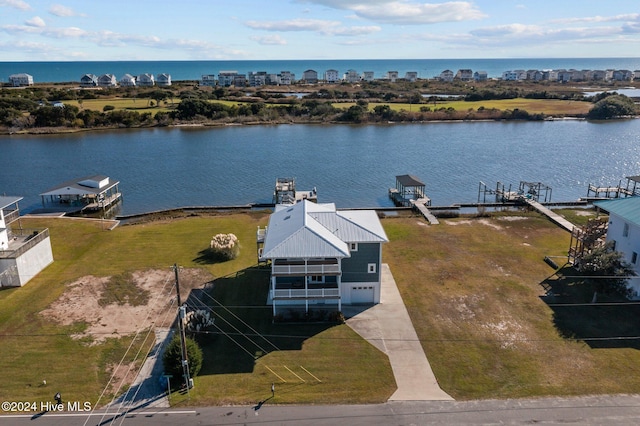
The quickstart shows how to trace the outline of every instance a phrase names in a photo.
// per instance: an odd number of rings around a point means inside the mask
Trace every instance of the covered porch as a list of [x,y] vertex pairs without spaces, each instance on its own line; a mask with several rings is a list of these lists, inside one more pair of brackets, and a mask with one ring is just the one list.
[[341,311],[341,264],[340,259],[332,258],[330,259],[277,259],[272,262],[271,282],[268,302],[273,305],[273,316],[277,315],[277,308],[283,306],[304,305],[305,312],[309,312],[309,305],[337,304],[337,309]]

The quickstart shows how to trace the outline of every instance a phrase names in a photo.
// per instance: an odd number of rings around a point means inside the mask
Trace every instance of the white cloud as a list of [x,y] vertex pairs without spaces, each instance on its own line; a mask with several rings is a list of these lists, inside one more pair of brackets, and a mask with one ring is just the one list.
[[250,37],[252,41],[253,40],[262,45],[286,45],[287,41],[278,35],[269,35],[267,36],[254,36]]
[[25,25],[29,26],[42,28],[46,26],[46,24],[44,20],[38,16],[36,16],[32,18],[26,21],[25,20]]
[[251,28],[268,31],[278,31],[282,32],[295,31],[324,31],[330,28],[339,26],[341,23],[337,21],[331,21],[311,19],[291,19],[293,20],[273,21],[266,21],[262,22],[256,21],[249,21],[244,24]]
[[600,16],[587,17],[579,18],[569,18],[552,20],[551,22],[554,23],[566,24],[571,23],[590,23],[613,22],[619,22],[640,21],[640,13],[634,13],[632,14],[623,14],[606,17]]
[[49,8],[48,12],[53,15],[60,17],[85,16],[84,15],[76,12],[71,8],[63,5],[58,4],[54,4]]
[[256,21],[249,21],[244,24],[253,29],[268,31],[281,32],[306,31],[319,33],[325,35],[348,36],[355,36],[369,34],[377,32],[382,29],[377,26],[361,26],[345,27],[338,21],[333,21],[309,19],[291,19],[293,20],[273,21],[266,21],[262,22]]
[[22,0],[0,0],[0,6],[11,7],[22,10],[30,10],[32,9],[30,5],[24,1]]
[[478,20],[487,17],[473,3],[465,1],[454,1],[436,4],[406,0],[371,0],[367,1],[357,0],[300,0],[309,3],[314,3],[333,8],[353,11],[357,17],[383,23],[406,25],[415,25],[474,20]]

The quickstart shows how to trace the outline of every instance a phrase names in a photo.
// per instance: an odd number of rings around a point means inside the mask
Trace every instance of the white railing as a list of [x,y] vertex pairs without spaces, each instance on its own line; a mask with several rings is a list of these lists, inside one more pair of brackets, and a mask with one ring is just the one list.
[[290,264],[280,265],[272,265],[272,275],[319,275],[340,274],[340,264],[326,264],[312,265],[308,264],[298,265]]
[[277,289],[271,291],[272,295],[272,299],[283,298],[307,298],[311,299],[324,298],[332,298],[339,297],[340,293],[339,288],[322,288],[320,289]]

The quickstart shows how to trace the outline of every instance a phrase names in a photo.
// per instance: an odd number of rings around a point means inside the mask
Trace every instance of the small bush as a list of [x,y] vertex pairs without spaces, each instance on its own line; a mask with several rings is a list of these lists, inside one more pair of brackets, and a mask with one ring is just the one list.
[[210,248],[214,255],[224,260],[231,260],[237,257],[239,253],[239,243],[237,237],[233,234],[218,234],[213,237],[210,244]]
[[[182,363],[181,364],[182,357],[180,336],[176,332],[166,349],[163,358],[164,373],[173,376],[172,384],[176,385],[184,383]],[[194,339],[187,337],[186,339],[187,357],[190,377],[196,376],[199,372],[202,366],[203,356],[202,350]]]
[[105,112],[115,110],[115,106],[111,105],[106,105],[103,107],[103,111]]

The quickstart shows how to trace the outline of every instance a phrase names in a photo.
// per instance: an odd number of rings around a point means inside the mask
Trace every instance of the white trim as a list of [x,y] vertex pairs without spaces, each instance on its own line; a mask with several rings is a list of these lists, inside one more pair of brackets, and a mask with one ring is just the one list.
[[367,269],[368,273],[376,273],[377,271],[376,263],[369,263]]
[[349,247],[351,252],[359,251],[358,250],[358,243],[352,243],[354,242],[350,243],[349,242]]

